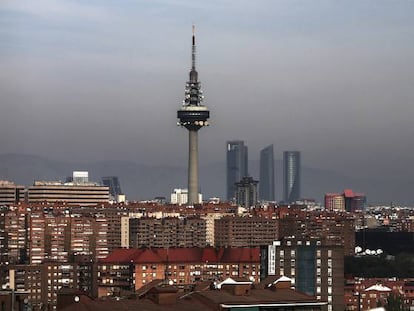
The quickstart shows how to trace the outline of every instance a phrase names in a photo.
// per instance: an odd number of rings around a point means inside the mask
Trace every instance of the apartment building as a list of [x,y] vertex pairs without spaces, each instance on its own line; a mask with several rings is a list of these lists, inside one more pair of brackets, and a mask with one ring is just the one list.
[[137,248],[138,247],[158,247],[162,248],[181,247],[205,247],[207,243],[206,234],[206,221],[198,216],[190,216],[188,217],[167,217],[158,219],[152,217],[130,218],[129,221],[129,247]]
[[200,281],[213,280],[230,277],[244,277],[258,283],[260,267],[259,248],[193,248],[156,248],[122,249],[116,250],[107,257],[99,262],[98,273],[99,295],[104,296],[120,290],[136,290],[155,280],[163,280],[168,284],[176,284],[184,287]]
[[215,230],[214,234],[215,246],[220,247],[244,247],[249,246],[251,247],[264,245],[272,243],[272,241],[279,239],[279,219],[252,216],[248,215],[249,216],[227,216],[215,220]]
[[284,240],[275,241],[270,245],[261,247],[261,278],[263,279],[269,276],[286,276],[290,278],[296,289],[309,295],[316,296],[318,301],[328,301],[328,310],[344,310],[344,251],[342,246],[332,245],[324,245],[321,241],[313,240],[302,240],[293,238],[283,239]]
[[354,255],[355,245],[355,219],[353,215],[347,213],[323,212],[292,211],[288,214],[283,216],[280,220],[280,237],[285,237],[294,236],[298,238],[305,239],[312,238],[320,240],[325,245],[343,245],[344,249],[345,255],[350,256]]
[[97,293],[96,281],[96,265],[89,260],[76,260],[77,262],[68,263],[46,262],[39,265],[32,264],[28,265],[11,265],[10,267],[8,280],[11,288],[15,289],[18,292],[27,292],[27,297],[33,310],[54,310],[57,302],[57,294],[63,288],[70,288],[79,290],[95,298]]

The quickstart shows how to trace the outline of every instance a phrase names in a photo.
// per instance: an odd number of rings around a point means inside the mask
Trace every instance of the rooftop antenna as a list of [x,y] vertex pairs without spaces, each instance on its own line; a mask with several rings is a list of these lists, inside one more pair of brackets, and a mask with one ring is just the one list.
[[195,36],[195,26],[193,23],[192,28],[192,71],[195,71],[195,63],[196,53]]

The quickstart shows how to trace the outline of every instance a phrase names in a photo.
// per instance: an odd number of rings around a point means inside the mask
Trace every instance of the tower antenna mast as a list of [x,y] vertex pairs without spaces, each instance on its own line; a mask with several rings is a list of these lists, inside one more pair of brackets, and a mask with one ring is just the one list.
[[186,84],[184,101],[182,107],[177,112],[177,116],[179,120],[177,124],[187,129],[189,133],[189,145],[188,168],[188,205],[200,204],[198,194],[199,190],[198,157],[198,131],[203,127],[209,125],[208,120],[210,115],[207,107],[203,105],[203,97],[200,83],[198,80],[198,73],[196,69],[196,62],[195,27],[193,24],[192,29],[192,60],[191,69],[189,75],[189,80]]

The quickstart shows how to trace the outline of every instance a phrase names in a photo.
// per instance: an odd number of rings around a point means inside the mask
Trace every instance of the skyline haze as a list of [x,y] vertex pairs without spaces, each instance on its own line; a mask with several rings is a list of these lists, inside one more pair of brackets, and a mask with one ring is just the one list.
[[259,150],[270,144],[274,145],[275,158],[281,158],[282,150],[300,150],[304,156],[302,164],[308,167],[333,171],[360,179],[385,179],[405,187],[413,185],[414,168],[412,162],[414,129],[412,125],[414,90],[411,85],[414,80],[414,1],[389,2],[384,0],[359,2],[305,1],[212,1],[208,3],[182,0],[166,1],[120,1],[115,4],[108,1],[6,1],[0,7],[0,91],[2,95],[0,110],[0,153],[34,154],[50,158],[84,162],[122,160],[151,165],[185,166],[187,162],[187,138],[175,124],[174,114],[181,102],[190,52],[188,46],[189,29],[193,23],[197,24],[199,61],[197,67],[202,74],[205,103],[213,112],[212,125],[208,131],[200,132],[200,162],[217,163],[225,160],[225,141],[243,140],[249,148],[251,160],[259,160]]

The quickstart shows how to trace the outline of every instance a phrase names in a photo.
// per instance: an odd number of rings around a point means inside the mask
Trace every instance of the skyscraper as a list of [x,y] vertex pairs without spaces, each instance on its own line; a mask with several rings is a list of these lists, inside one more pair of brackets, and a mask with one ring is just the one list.
[[226,165],[227,187],[227,200],[231,200],[235,197],[236,189],[236,183],[242,180],[242,178],[248,176],[248,150],[243,141],[238,140],[236,141],[227,141],[227,161]]
[[120,184],[119,179],[117,176],[104,176],[106,177],[102,177],[102,182],[105,186],[109,187],[109,191],[111,196],[116,200],[118,196],[122,194],[121,188]]
[[189,205],[198,203],[199,182],[198,171],[198,130],[205,126],[208,126],[209,111],[207,107],[202,104],[203,98],[200,82],[198,82],[198,72],[196,71],[195,62],[196,51],[194,25],[193,27],[192,44],[192,66],[189,75],[189,80],[186,84],[185,93],[185,97],[181,109],[177,111],[177,116],[179,120],[178,125],[186,128],[189,132],[189,149],[188,172],[188,203]]
[[274,164],[274,156],[273,145],[270,145],[260,151],[260,171],[259,196],[260,200],[269,201],[275,201],[275,187]]
[[295,202],[300,198],[301,194],[300,187],[301,179],[301,175],[300,152],[298,151],[285,151],[283,154],[283,183],[284,201],[287,203]]

